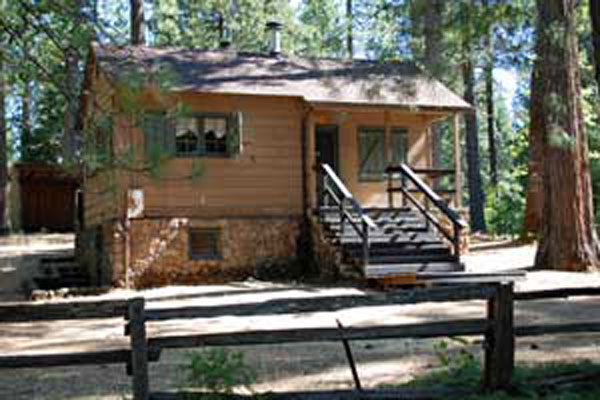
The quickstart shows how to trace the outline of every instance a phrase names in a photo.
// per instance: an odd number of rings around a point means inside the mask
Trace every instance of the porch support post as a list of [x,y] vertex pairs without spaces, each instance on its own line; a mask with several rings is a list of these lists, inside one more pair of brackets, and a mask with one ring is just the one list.
[[386,110],[384,113],[384,135],[385,157],[386,163],[389,165],[392,161],[392,146],[390,122],[390,112]]
[[317,207],[316,191],[317,181],[317,170],[315,148],[315,121],[313,109],[308,109],[305,120],[306,126],[306,160],[305,165],[306,169],[308,192],[308,202],[307,206],[311,211]]
[[460,114],[456,112],[453,116],[453,122],[452,126],[453,132],[453,158],[455,174],[455,195],[454,193],[455,206],[458,210],[462,208],[462,172],[461,165],[460,130]]
[[[390,112],[386,110],[384,113],[384,141],[385,155],[384,153],[386,164],[385,162],[385,167],[391,165],[392,161],[392,144],[390,122]],[[394,200],[394,192],[388,192],[388,206],[393,208]],[[391,182],[388,176],[388,190],[391,186]]]

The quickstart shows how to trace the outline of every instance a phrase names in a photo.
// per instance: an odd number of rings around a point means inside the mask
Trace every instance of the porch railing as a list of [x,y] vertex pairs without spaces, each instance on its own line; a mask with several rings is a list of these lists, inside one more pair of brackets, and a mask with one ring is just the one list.
[[[466,222],[460,217],[458,213],[451,209],[441,197],[435,192],[407,165],[403,164],[388,167],[385,172],[388,174],[388,198],[390,202],[389,206],[393,208],[393,194],[399,192],[403,194],[404,198],[411,202],[415,207],[426,219],[430,223],[447,239],[452,243],[455,255],[459,261],[461,251],[460,247],[461,231],[467,227]],[[436,216],[430,210],[429,204],[433,205],[439,212],[447,218],[453,228],[449,231]],[[415,195],[415,192],[422,194],[428,204],[424,206]],[[394,186],[395,177],[399,177],[400,186]],[[415,189],[408,189],[407,181],[410,181]]]
[[[322,186],[320,192],[319,207],[334,207],[336,208],[339,215],[341,236],[343,236],[346,222],[350,225],[357,234],[361,241],[362,251],[362,263],[366,266],[369,262],[369,250],[370,246],[369,237],[369,229],[376,229],[377,225],[366,213],[332,168],[327,164],[321,164],[321,180]],[[353,212],[359,218],[354,218]]]

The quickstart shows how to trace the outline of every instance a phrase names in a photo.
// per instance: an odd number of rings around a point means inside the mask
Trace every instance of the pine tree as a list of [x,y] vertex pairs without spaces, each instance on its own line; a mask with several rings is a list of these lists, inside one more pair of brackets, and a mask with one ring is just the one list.
[[576,0],[537,0],[539,24],[538,39],[539,75],[541,94],[540,130],[543,142],[543,180],[544,194],[541,237],[536,256],[536,267],[570,271],[595,270],[600,266],[598,239],[593,225],[594,217],[586,131],[584,127],[580,100],[581,90],[579,67],[578,40],[576,28]]

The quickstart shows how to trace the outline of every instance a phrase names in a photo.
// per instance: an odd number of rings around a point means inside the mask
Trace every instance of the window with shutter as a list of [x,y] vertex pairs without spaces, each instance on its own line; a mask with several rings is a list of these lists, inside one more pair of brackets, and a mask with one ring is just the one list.
[[242,112],[235,112],[230,114],[214,113],[197,113],[188,115],[171,120],[166,117],[166,113],[148,113],[144,119],[145,147],[147,155],[154,155],[158,152],[164,152],[166,148],[168,153],[180,157],[230,157],[235,156],[241,152],[242,122]]
[[383,174],[385,167],[385,130],[382,128],[359,128],[358,134],[359,164],[359,180],[379,180],[383,179]]

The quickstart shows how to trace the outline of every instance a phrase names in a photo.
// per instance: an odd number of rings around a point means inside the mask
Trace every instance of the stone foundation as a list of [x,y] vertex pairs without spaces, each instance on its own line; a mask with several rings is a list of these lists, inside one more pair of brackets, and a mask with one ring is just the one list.
[[[160,286],[172,284],[220,283],[255,276],[258,269],[262,267],[268,268],[273,265],[283,266],[292,264],[296,258],[297,243],[299,232],[300,218],[272,218],[268,219],[244,218],[212,220],[180,218],[166,218],[162,219],[141,219],[131,220],[129,230],[130,240],[129,267],[126,272],[126,276],[113,276],[113,279],[135,288]],[[220,246],[221,258],[214,260],[192,260],[189,253],[189,236],[187,231],[191,228],[220,228]],[[120,260],[113,259],[113,272],[124,271],[119,268]],[[119,236],[117,231],[114,236]]]

